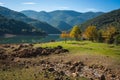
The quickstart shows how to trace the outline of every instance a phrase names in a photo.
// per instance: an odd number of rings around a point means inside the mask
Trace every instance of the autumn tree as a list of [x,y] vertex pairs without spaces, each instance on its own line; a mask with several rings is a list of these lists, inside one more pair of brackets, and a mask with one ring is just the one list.
[[120,34],[119,34],[115,36],[115,40],[114,42],[117,46],[118,45],[120,44]]
[[66,43],[68,36],[69,38],[69,33],[68,33],[65,31],[64,30],[60,36],[62,38],[64,38],[65,42]]
[[116,30],[117,31],[115,27],[111,26],[109,27],[108,27],[104,30],[102,34],[105,40],[105,42],[109,43],[113,43],[114,42],[114,38],[116,34]]
[[80,27],[79,28],[76,24],[76,26],[74,26],[70,33],[70,37],[73,38],[75,38],[75,40],[80,40],[81,36],[81,32]]
[[97,31],[96,26],[88,26],[85,31],[84,34],[87,39],[93,41],[97,40]]
[[104,30],[101,29],[97,31],[97,42],[104,42],[104,37],[103,39],[102,32]]

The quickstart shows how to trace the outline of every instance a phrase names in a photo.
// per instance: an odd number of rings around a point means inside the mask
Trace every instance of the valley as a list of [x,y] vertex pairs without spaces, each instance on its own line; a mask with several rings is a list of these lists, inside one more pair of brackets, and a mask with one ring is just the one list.
[[120,1],[116,1],[112,0],[108,2],[109,1],[89,0],[51,0],[53,1],[45,0],[36,0],[29,2],[24,2],[24,0],[16,0],[12,2],[9,0],[0,1],[0,80],[120,80],[120,5]]

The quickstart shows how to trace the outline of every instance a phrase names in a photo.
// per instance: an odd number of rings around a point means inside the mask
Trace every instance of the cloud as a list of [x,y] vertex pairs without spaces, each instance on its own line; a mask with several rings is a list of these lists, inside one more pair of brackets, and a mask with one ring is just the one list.
[[4,5],[4,3],[0,2],[0,5]]
[[21,3],[24,4],[29,5],[33,5],[37,3],[33,2],[23,2],[25,3]]
[[94,8],[88,8],[84,10],[84,12],[93,11],[93,12],[97,12],[98,10]]
[[60,9],[64,9],[62,10],[66,9],[69,9],[69,7],[63,6],[61,7],[58,8]]

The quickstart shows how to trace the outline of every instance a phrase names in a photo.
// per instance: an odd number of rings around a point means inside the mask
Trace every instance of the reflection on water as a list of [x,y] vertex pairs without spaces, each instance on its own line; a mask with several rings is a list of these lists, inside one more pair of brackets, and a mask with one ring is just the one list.
[[14,43],[33,43],[44,42],[48,42],[52,40],[59,41],[60,39],[59,35],[49,35],[45,37],[37,36],[18,36],[10,37],[6,38],[1,36],[0,39],[0,44]]

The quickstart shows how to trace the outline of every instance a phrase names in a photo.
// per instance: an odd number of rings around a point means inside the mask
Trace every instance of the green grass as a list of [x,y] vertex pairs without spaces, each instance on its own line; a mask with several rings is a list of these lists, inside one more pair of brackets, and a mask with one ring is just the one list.
[[[84,62],[94,64],[98,63],[99,65],[103,65],[104,63],[104,66],[112,65],[109,67],[114,67],[112,68],[117,69],[119,68],[120,60],[120,46],[116,46],[112,44],[110,45],[111,44],[99,43],[95,43],[88,41],[67,41],[67,43],[63,42],[65,41],[61,41],[59,42],[53,42],[38,44],[34,44],[34,46],[35,48],[40,47],[55,47],[59,45],[63,46],[63,48],[67,49],[71,52],[65,55],[66,56],[62,55],[63,56],[57,55],[52,55],[45,57],[39,57],[27,59],[25,60],[30,60],[32,62],[36,62],[36,63],[42,59],[50,58],[48,59],[52,61],[59,60],[64,60],[64,62],[67,61],[83,60]],[[20,69],[15,69],[8,71],[0,71],[0,80],[54,80],[53,76],[51,75],[53,74],[49,74],[50,79],[44,78],[44,73],[39,72],[40,66],[36,67],[31,67],[27,69],[26,68]],[[75,80],[87,80],[89,79],[81,78],[79,78],[77,79]],[[89,59],[85,61],[84,61],[87,57]],[[72,80],[74,80],[73,76],[71,79]],[[37,76],[37,78],[35,77]],[[113,62],[114,61],[116,62]],[[36,76],[35,75],[36,73]]]
[[71,54],[76,54],[81,55],[85,54],[90,55],[103,55],[116,58],[120,59],[120,46],[116,46],[112,44],[99,43],[95,43],[88,41],[67,41],[67,43],[66,43],[63,41],[59,42],[53,42],[41,44],[35,44],[34,48],[35,47],[55,47],[59,45],[60,45],[69,50]]

